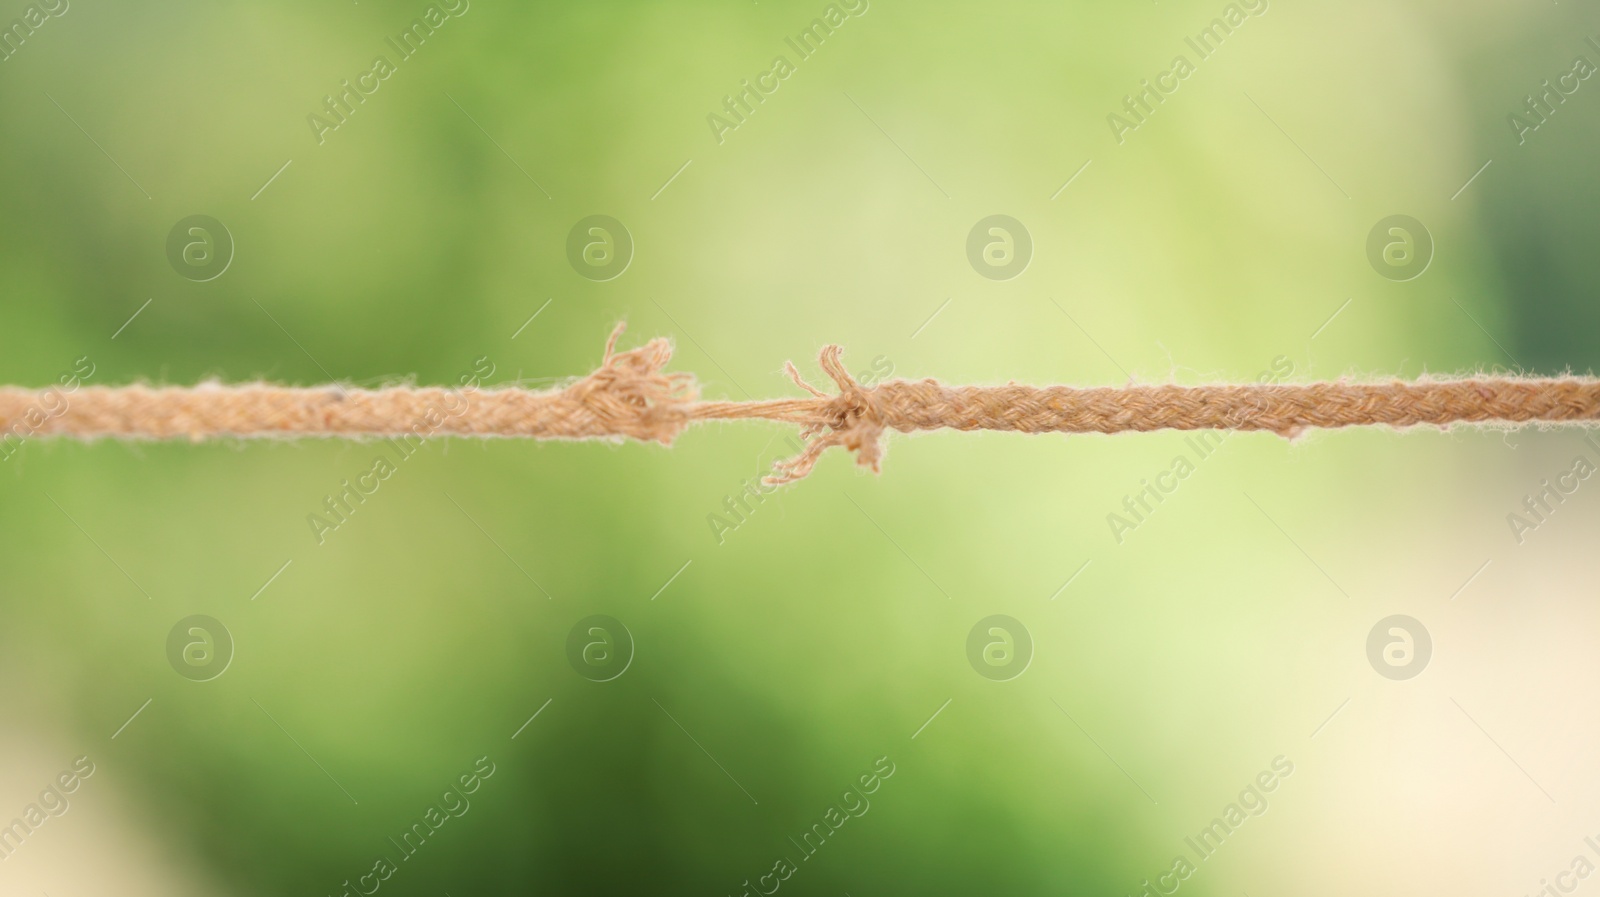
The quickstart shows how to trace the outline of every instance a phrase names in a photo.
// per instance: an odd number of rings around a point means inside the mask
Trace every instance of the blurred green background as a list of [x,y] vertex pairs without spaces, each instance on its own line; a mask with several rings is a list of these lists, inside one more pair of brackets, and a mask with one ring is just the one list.
[[[163,895],[615,893],[1144,893],[1534,893],[1599,834],[1594,680],[1596,500],[1586,484],[1519,541],[1506,517],[1592,448],[1575,432],[1231,435],[1120,541],[1109,515],[1194,448],[1180,433],[1068,438],[946,433],[894,439],[881,477],[829,455],[810,478],[732,516],[724,501],[793,448],[788,427],[708,425],[662,446],[431,440],[320,543],[306,520],[389,449],[355,442],[157,444],[21,442],[1,461],[0,822],[19,817],[82,755],[96,770],[0,864],[4,893]],[[816,349],[840,342],[850,370],[961,383],[1249,380],[1276,368],[1290,380],[1484,370],[1587,373],[1596,365],[1600,83],[1584,78],[1522,142],[1507,119],[1584,57],[1600,65],[1600,17],[1584,4],[1180,2],[1122,3],[508,3],[4,3],[0,31],[0,382],[44,387],[87,358],[93,385],[238,381],[453,384],[478,365],[488,386],[555,384],[593,369],[613,323],[628,321],[627,346],[663,334],[710,398],[787,397],[786,358],[818,382]],[[1421,676],[1393,682],[1368,658],[1368,631],[1392,613],[1420,620],[1434,645]],[[220,677],[197,683],[168,658],[169,633],[194,613],[220,620],[235,648]],[[1421,221],[1434,246],[1421,276],[1397,282],[1367,255],[1368,232],[1392,214]],[[1022,675],[998,682],[968,658],[969,632],[995,613],[1017,620],[1033,651]],[[634,646],[625,671],[601,683],[568,656],[569,633],[596,613],[618,620]],[[203,282],[166,248],[177,223],[198,214],[220,221],[234,244],[225,271]],[[633,245],[625,270],[605,281],[568,254],[569,232],[594,214],[620,221]],[[1005,280],[968,255],[969,232],[988,215],[1009,215],[1032,241],[1026,267]],[[1205,860],[1188,843],[1280,757],[1294,768]],[[1195,70],[1119,141],[1111,116],[1182,54]],[[809,856],[801,835],[856,804],[842,795],[878,764],[894,772]],[[724,101],[748,83],[775,85],[735,129]],[[345,83],[377,85],[339,124],[324,105]],[[468,810],[442,795],[485,758]],[[431,16],[430,34],[403,59],[392,39]],[[1228,27],[1203,60],[1190,42],[1217,18]],[[398,842],[419,821],[437,830],[409,857]],[[825,39],[802,56],[791,42],[820,18]],[[1184,856],[1194,873],[1161,879]]]

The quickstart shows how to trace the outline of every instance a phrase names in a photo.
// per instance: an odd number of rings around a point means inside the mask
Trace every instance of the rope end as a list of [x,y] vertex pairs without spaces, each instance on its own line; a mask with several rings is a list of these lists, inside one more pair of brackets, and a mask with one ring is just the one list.
[[804,449],[795,457],[774,463],[774,472],[763,478],[763,483],[770,486],[781,486],[803,479],[810,473],[823,453],[829,448],[841,446],[855,455],[857,464],[880,474],[884,451],[882,440],[884,427],[882,414],[872,390],[862,387],[849,373],[842,363],[842,347],[830,343],[819,352],[819,366],[839,387],[839,393],[832,397],[812,386],[802,378],[792,362],[786,362],[785,370],[796,384],[814,396],[828,400],[817,413],[816,421],[802,428],[801,438],[808,441]]

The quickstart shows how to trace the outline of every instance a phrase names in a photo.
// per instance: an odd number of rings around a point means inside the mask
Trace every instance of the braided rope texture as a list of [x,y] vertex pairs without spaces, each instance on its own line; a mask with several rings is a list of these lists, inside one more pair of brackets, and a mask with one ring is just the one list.
[[835,344],[821,350],[819,365],[839,389],[832,396],[806,382],[791,363],[786,371],[808,397],[744,402],[700,401],[693,374],[665,372],[673,350],[661,337],[634,349],[616,352],[621,325],[611,334],[599,369],[559,390],[533,391],[518,387],[496,389],[285,387],[262,383],[184,387],[85,387],[65,397],[58,391],[0,387],[0,436],[153,439],[434,436],[443,435],[545,439],[633,439],[668,444],[689,425],[704,420],[761,419],[799,424],[807,444],[797,457],[779,462],[767,482],[778,485],[805,477],[828,447],[843,446],[865,467],[880,469],[884,431],[991,430],[1030,433],[1109,433],[1179,429],[1267,430],[1289,438],[1307,429],[1358,426],[1600,424],[1600,380],[1586,377],[1541,378],[1489,377],[1441,380],[1185,386],[1165,385],[1083,388],[1058,385],[948,386],[933,380],[892,380],[864,388],[848,373]]

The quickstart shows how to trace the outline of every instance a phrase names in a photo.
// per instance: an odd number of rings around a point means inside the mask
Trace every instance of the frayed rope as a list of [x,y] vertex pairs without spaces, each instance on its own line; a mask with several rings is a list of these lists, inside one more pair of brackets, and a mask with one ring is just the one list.
[[1067,433],[1213,429],[1270,431],[1289,438],[1309,428],[1474,424],[1494,426],[1600,424],[1600,380],[1586,377],[1539,378],[1493,377],[1409,381],[1179,386],[1162,385],[1086,388],[1063,386],[947,386],[935,380],[889,380],[866,388],[849,375],[837,344],[822,348],[818,363],[839,391],[831,396],[807,382],[791,362],[784,369],[808,397],[738,402],[701,401],[693,374],[666,372],[672,345],[661,337],[620,353],[615,348],[625,328],[620,323],[610,336],[599,369],[559,390],[535,391],[513,386],[492,389],[285,387],[262,383],[153,388],[148,386],[86,387],[71,393],[0,386],[0,439],[40,437],[160,439],[435,436],[442,435],[547,439],[633,439],[668,444],[693,423],[710,420],[761,419],[798,424],[806,444],[797,456],[777,463],[765,482],[776,486],[806,477],[829,448],[842,447],[875,472],[882,468],[884,433],[945,429]]

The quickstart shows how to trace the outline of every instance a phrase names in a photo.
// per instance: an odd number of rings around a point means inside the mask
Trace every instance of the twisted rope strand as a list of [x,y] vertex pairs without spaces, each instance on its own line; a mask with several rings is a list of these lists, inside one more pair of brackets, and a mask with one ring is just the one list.
[[779,462],[767,482],[778,485],[805,477],[828,448],[842,445],[863,466],[880,469],[885,429],[903,432],[943,429],[1070,433],[1213,429],[1267,430],[1290,438],[1308,428],[1474,424],[1600,424],[1600,380],[1576,377],[1538,378],[1491,377],[1407,382],[1219,385],[1132,385],[1120,388],[1055,386],[947,386],[935,380],[892,380],[864,388],[844,368],[840,346],[828,345],[820,352],[819,365],[839,389],[831,395],[808,384],[790,362],[786,373],[809,397],[738,402],[700,400],[693,374],[664,372],[673,351],[664,338],[618,353],[619,324],[607,344],[600,368],[560,390],[534,391],[516,387],[483,390],[406,387],[364,390],[327,386],[298,388],[259,383],[234,385],[85,387],[68,395],[57,389],[0,388],[0,444],[11,438],[43,437],[206,440],[214,438],[456,436],[550,439],[632,439],[670,444],[685,428],[698,421],[759,419],[799,424],[807,444],[797,457]]

